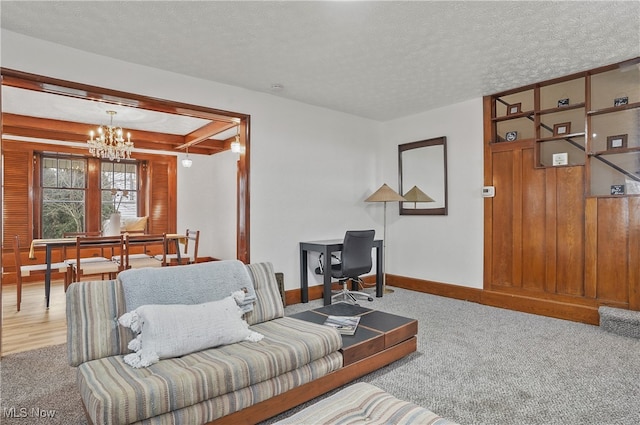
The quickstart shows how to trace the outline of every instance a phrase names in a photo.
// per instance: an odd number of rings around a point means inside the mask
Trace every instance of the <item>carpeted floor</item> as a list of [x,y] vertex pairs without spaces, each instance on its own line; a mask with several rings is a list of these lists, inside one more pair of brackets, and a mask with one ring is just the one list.
[[[394,293],[361,305],[419,319],[418,352],[360,379],[380,387],[399,398],[411,401],[462,424],[581,424],[640,424],[640,340],[604,332],[597,327],[494,308],[395,288]],[[75,371],[66,365],[66,346],[62,345],[3,357],[0,368],[2,424],[86,424],[75,383]],[[8,418],[7,413],[14,406],[19,416],[22,407],[30,414],[32,408],[55,411],[54,419]],[[287,314],[321,306],[321,300],[286,307]],[[284,416],[265,422],[270,423]]]
[[[76,384],[76,370],[67,365],[66,343],[31,351],[13,354],[3,357],[0,362],[0,424],[29,424],[66,425],[87,424],[82,407],[81,400]],[[44,418],[39,415],[49,415]]]

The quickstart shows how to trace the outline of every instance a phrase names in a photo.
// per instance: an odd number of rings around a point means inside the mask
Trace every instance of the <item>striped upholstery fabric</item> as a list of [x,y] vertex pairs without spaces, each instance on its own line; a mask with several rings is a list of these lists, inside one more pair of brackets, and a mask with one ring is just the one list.
[[[126,312],[122,286],[119,281],[93,281],[73,284],[66,293],[67,319],[67,335],[69,364],[74,367],[84,362],[109,356],[129,353],[127,346],[128,342],[135,337],[131,331],[118,325],[116,319]],[[247,266],[254,284],[257,300],[254,309],[246,319],[250,325],[284,316],[284,311],[272,267],[270,263],[259,263]]]
[[[266,336],[259,343],[243,342],[207,350],[177,358],[163,360],[147,368],[135,369],[125,364],[121,356],[113,356],[84,363],[79,367],[79,384],[81,396],[94,424],[117,424],[130,423],[169,413],[166,420],[158,418],[148,423],[196,423],[201,422],[190,418],[204,415],[207,421],[242,408],[338,369],[342,366],[342,355],[337,351],[342,345],[342,339],[334,329],[290,318],[284,317],[252,326],[253,330]],[[179,415],[181,420],[173,422],[168,418]],[[217,401],[219,396],[226,396]]]
[[71,284],[66,293],[67,340],[68,354],[68,361],[71,366],[77,366],[84,362],[129,352],[127,345],[135,336],[130,330],[118,325],[117,318],[126,312],[122,289],[120,283],[114,280],[75,283]]
[[135,423],[135,424],[158,425],[194,424],[205,423],[235,412],[288,391],[325,375],[340,368],[342,364],[342,355],[336,352],[330,355],[290,372],[242,389],[181,409]]
[[386,424],[403,425],[456,425],[451,421],[443,418],[424,408],[408,402],[400,400],[370,384],[361,382],[350,386],[329,397],[324,399],[288,418],[280,421],[273,425],[295,425],[306,424],[329,425],[348,425],[355,424],[380,425]]
[[245,318],[249,325],[263,322],[284,316],[284,309],[277,282],[273,268],[271,263],[266,262],[246,265],[253,282],[257,300],[252,311],[246,314]]

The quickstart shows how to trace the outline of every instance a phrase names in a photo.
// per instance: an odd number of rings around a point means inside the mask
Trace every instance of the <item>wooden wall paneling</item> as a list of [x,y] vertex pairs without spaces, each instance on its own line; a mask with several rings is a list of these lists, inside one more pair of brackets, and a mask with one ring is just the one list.
[[[102,214],[102,204],[100,196],[87,196],[90,191],[85,191],[85,231],[103,231]],[[97,191],[101,191],[101,161],[97,158],[89,157],[91,158],[87,158],[87,177],[86,185],[87,189],[91,189]]]
[[495,195],[493,199],[492,234],[492,267],[491,286],[512,286],[513,240],[512,226],[513,218],[513,163],[511,151],[499,151],[492,154],[493,173],[493,184],[495,188]]
[[557,213],[556,217],[557,225],[557,252],[556,293],[582,296],[584,292],[584,199],[583,195],[584,175],[584,167],[563,167],[557,169]]
[[33,224],[32,217],[31,189],[32,169],[32,153],[30,149],[20,150],[8,150],[6,144],[3,153],[4,164],[11,164],[11,167],[3,166],[4,187],[2,219],[4,231],[2,244],[5,249],[12,246],[12,239],[15,235],[19,235],[21,244],[30,243],[32,238],[31,233]]
[[557,168],[545,168],[545,225],[544,229],[545,235],[545,271],[544,288],[546,293],[556,293],[557,259]]
[[522,149],[513,149],[512,154],[513,165],[512,174],[513,185],[512,188],[512,209],[513,213],[512,220],[512,278],[511,282],[513,287],[522,287],[522,266],[523,250],[522,248],[523,224],[523,166]]
[[640,310],[640,214],[637,213],[640,211],[640,198],[636,197],[628,198],[629,238],[628,273],[629,308],[633,310]]
[[[149,218],[149,232],[156,233],[177,233],[176,224],[177,207],[175,197],[177,183],[176,178],[176,157],[167,157],[161,159],[153,160],[149,160],[147,172],[149,176],[148,183],[149,203],[147,211]],[[180,229],[181,232],[187,229]]]
[[168,176],[167,167],[162,165],[157,161],[152,161],[149,165],[149,173],[150,177],[149,182],[150,193],[149,202],[150,206],[149,211],[149,228],[155,233],[161,233],[165,232],[169,233],[169,215],[166,208],[169,204],[168,192],[166,189],[169,181]]
[[627,264],[629,243],[627,234],[628,216],[628,206],[627,198],[598,198],[597,259],[598,263],[597,284],[597,296],[601,301],[628,304],[628,268]]
[[585,200],[585,273],[585,287],[584,296],[591,299],[597,298],[597,280],[598,270],[597,266],[598,262],[597,258],[598,252],[597,238],[598,232],[598,199],[590,197]]
[[545,279],[545,234],[546,222],[545,217],[546,213],[545,196],[545,169],[534,168],[535,154],[535,148],[523,149],[522,187],[522,288],[532,290],[543,291]]

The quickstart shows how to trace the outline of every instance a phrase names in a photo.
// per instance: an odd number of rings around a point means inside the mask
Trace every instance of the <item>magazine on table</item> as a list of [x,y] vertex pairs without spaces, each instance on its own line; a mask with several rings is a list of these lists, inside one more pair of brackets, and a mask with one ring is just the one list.
[[331,315],[326,318],[324,325],[330,326],[336,328],[341,334],[348,335],[354,335],[360,320],[360,316],[337,316]]

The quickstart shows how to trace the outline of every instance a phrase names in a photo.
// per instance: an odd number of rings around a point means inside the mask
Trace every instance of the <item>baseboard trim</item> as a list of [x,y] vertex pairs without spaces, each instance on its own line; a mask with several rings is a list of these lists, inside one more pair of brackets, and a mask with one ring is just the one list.
[[[599,324],[598,303],[594,300],[593,304],[575,303],[550,299],[542,299],[526,295],[480,289],[396,275],[387,274],[387,285],[424,293],[473,302],[490,306],[577,322],[595,325]],[[301,293],[300,289],[285,291],[286,305],[301,303]],[[319,299],[323,297],[322,285],[309,287],[309,300]],[[367,276],[364,280],[368,283],[375,283],[375,276]],[[333,289],[339,289],[335,283]]]
[[569,302],[550,299],[543,299],[525,295],[473,288],[388,274],[387,283],[392,286],[445,297],[475,302],[480,304],[517,311],[589,324],[598,325],[599,321],[598,305],[573,304]]

